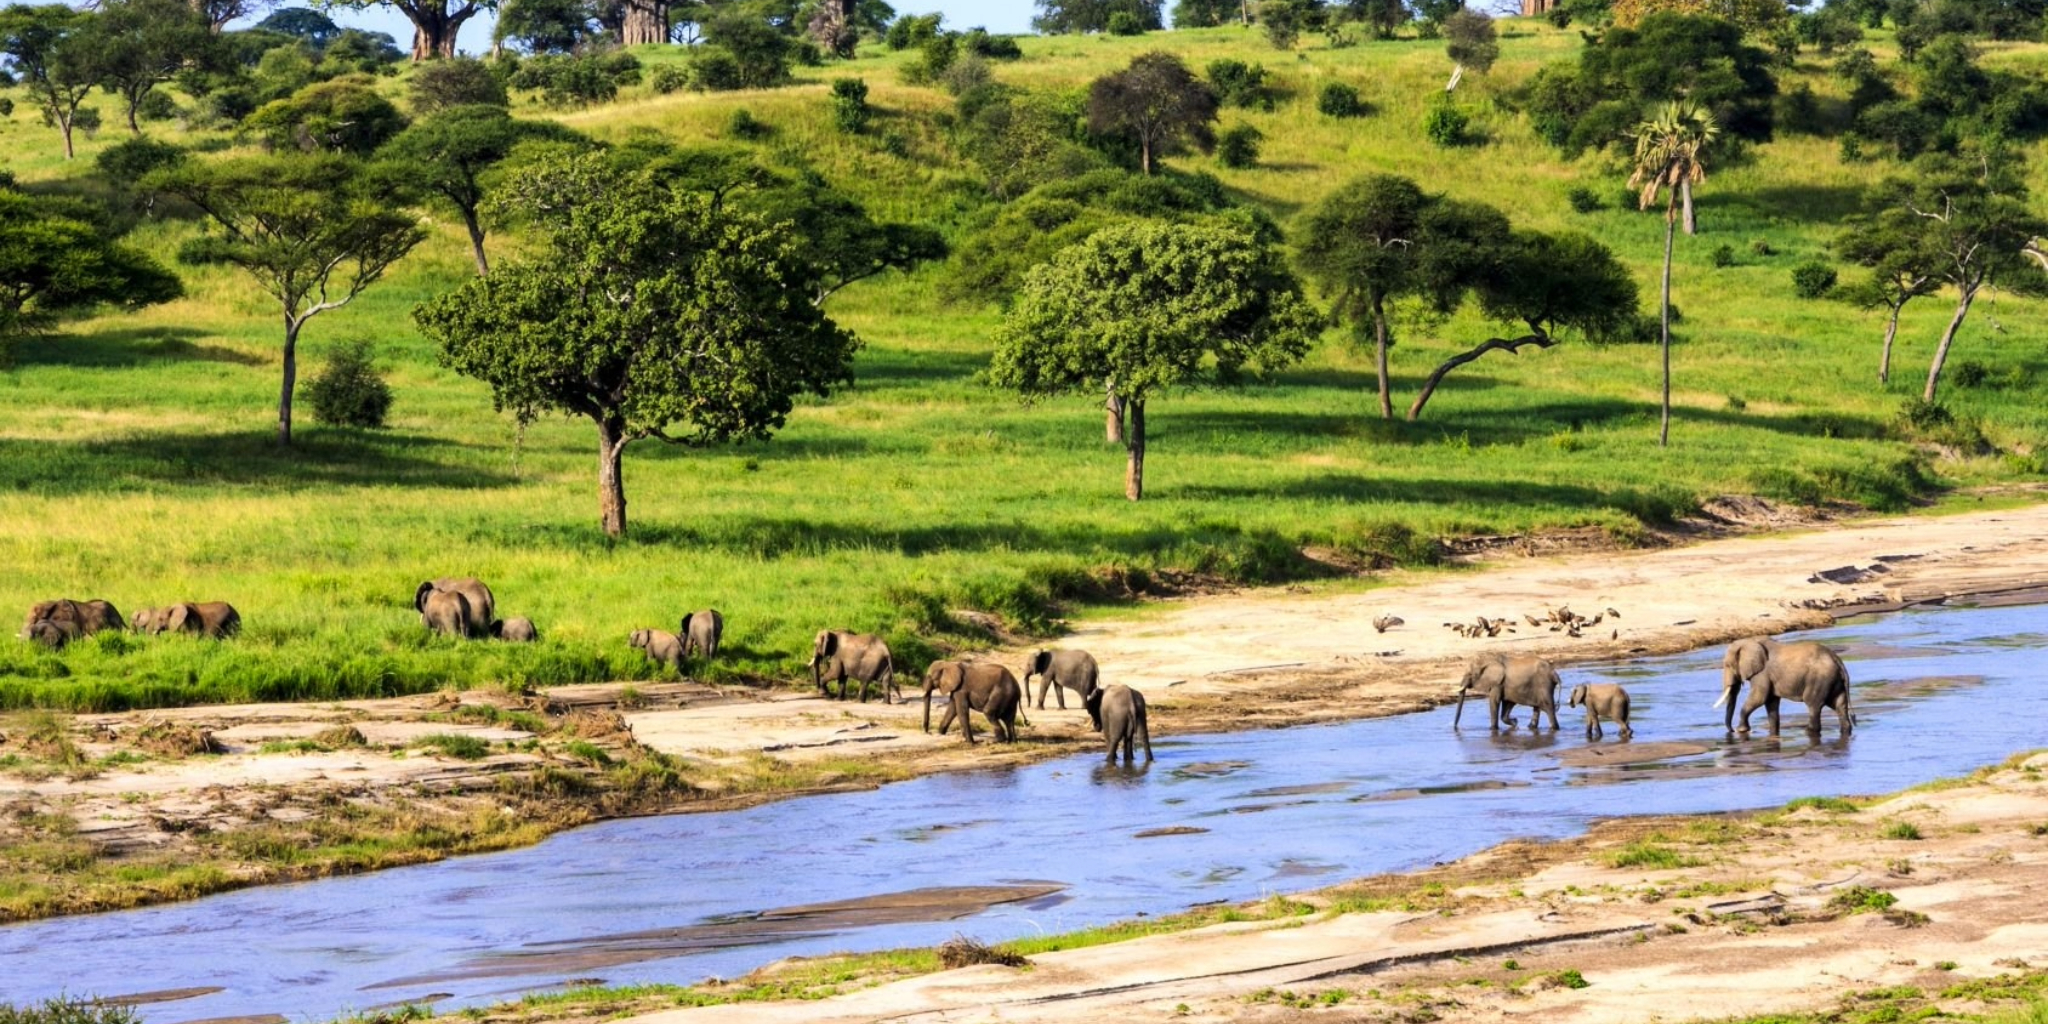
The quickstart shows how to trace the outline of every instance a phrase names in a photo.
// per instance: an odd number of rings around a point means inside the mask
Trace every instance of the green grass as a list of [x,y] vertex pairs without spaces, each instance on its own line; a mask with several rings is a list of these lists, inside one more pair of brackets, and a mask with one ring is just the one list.
[[1673,869],[1694,866],[1703,863],[1699,859],[1684,855],[1651,837],[1634,842],[1608,855],[1604,859],[1609,866],[1616,868],[1641,867],[1651,869]]
[[1911,822],[1899,821],[1892,823],[1880,832],[1880,836],[1887,839],[1915,841],[1925,838],[1919,828]]
[[1783,809],[1787,812],[1795,812],[1805,807],[1836,814],[1855,813],[1861,809],[1854,801],[1837,797],[1802,797],[1788,802]]
[[459,759],[474,760],[487,756],[489,752],[489,743],[474,736],[462,734],[437,733],[420,737],[413,745]]
[[[299,423],[299,447],[285,453],[269,442],[278,375],[278,317],[247,281],[222,269],[184,269],[189,298],[137,314],[101,317],[23,344],[0,396],[0,610],[59,595],[108,598],[124,609],[187,599],[230,599],[245,616],[244,636],[226,643],[105,636],[56,654],[0,643],[0,706],[103,710],[210,701],[321,700],[490,683],[514,686],[647,677],[627,634],[714,605],[730,624],[715,678],[798,678],[812,633],[829,625],[884,633],[906,665],[988,638],[949,612],[988,610],[1025,633],[1055,632],[1061,615],[1119,603],[1173,570],[1244,584],[1320,577],[1301,546],[1424,562],[1434,537],[1594,526],[1625,541],[1706,497],[1730,492],[1898,509],[1947,487],[2040,478],[2032,457],[1929,462],[1890,430],[1948,311],[1938,299],[1908,307],[1892,386],[1874,384],[1878,320],[1837,302],[1797,300],[1786,268],[1823,251],[1859,188],[1886,173],[1883,163],[1840,164],[1833,140],[1788,136],[1714,172],[1701,191],[1702,236],[1679,245],[1675,296],[1683,311],[1672,448],[1657,448],[1653,349],[1578,344],[1481,362],[1447,379],[1421,424],[1383,423],[1371,415],[1370,361],[1335,330],[1305,364],[1247,392],[1170,395],[1151,407],[1147,501],[1121,499],[1121,452],[1102,443],[1100,411],[1079,398],[1029,407],[978,385],[997,311],[941,304],[938,266],[848,289],[830,311],[865,340],[852,389],[799,406],[773,442],[705,452],[638,446],[626,456],[631,536],[611,544],[597,530],[590,426],[551,418],[523,432],[492,410],[484,387],[442,369],[406,317],[412,304],[462,283],[471,271],[461,231],[437,212],[432,239],[354,305],[312,322],[302,346],[308,373],[346,339],[372,339],[397,393],[389,430],[369,433]],[[1245,30],[1024,40],[1028,59],[995,71],[1013,84],[1072,89],[1149,48],[1174,48],[1197,67],[1227,55],[1265,64],[1284,95],[1273,112],[1227,112],[1268,136],[1261,166],[1234,171],[1197,155],[1171,165],[1206,172],[1285,222],[1352,175],[1388,170],[1512,210],[1518,226],[1588,231],[1614,246],[1652,296],[1662,225],[1618,202],[1626,172],[1607,157],[1560,161],[1503,102],[1516,83],[1580,46],[1576,33],[1512,21],[1495,71],[1458,90],[1487,144],[1443,150],[1421,143],[1418,110],[1449,70],[1439,42],[1405,41],[1278,54]],[[815,169],[886,217],[925,221],[957,239],[990,202],[933,118],[950,99],[900,82],[901,53],[803,71],[797,87],[724,96],[625,94],[618,104],[552,116],[607,140],[647,131],[686,144],[722,142],[732,111],[744,107],[775,130],[753,149],[771,164]],[[2005,296],[1975,315],[1955,351],[2021,386],[1950,390],[1950,404],[2007,451],[2048,446],[2047,356],[2014,341],[2048,331],[2042,302]],[[547,639],[531,646],[429,638],[409,605],[420,579],[474,573],[494,585],[504,614],[532,616]],[[92,157],[122,134],[104,129],[67,165],[17,87],[15,114],[0,124],[14,174],[36,188],[81,188]],[[1393,362],[1399,398],[1447,354],[1498,332],[1470,313],[1404,329]],[[875,136],[841,136],[821,115],[830,77],[864,76],[880,113]],[[1381,114],[1337,122],[1314,112],[1314,93],[1327,81],[1354,83]],[[133,241],[166,258],[195,228],[178,220],[142,224]],[[2006,65],[2048,63],[2048,47],[2001,44],[1991,58]],[[1578,215],[1565,199],[1575,184],[1610,197],[1606,210]],[[1811,62],[1796,73],[1828,96],[1841,87]],[[881,131],[908,138],[907,158],[884,151]],[[1742,254],[1726,269],[1709,258],[1725,242]]]

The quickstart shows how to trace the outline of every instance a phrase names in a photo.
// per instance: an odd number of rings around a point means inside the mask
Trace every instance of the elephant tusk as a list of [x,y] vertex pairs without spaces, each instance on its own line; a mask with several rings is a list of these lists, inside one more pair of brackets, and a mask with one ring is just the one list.
[[1719,708],[1728,702],[1730,691],[1725,689],[1713,705],[1714,708]]

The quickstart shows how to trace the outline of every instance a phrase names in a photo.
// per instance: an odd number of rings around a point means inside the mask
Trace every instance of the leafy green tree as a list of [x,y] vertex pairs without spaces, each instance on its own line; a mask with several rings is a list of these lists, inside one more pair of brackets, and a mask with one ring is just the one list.
[[349,77],[311,84],[288,98],[267,103],[244,120],[243,130],[262,139],[269,148],[367,156],[406,127],[404,116],[367,81]]
[[1434,310],[1445,313],[1459,305],[1474,279],[1474,265],[1505,239],[1508,229],[1505,218],[1493,209],[1426,193],[1410,179],[1382,174],[1356,179],[1327,196],[1306,216],[1297,244],[1301,265],[1323,294],[1332,300],[1336,317],[1351,324],[1358,339],[1370,337],[1375,355],[1379,411],[1383,419],[1393,418],[1389,354],[1394,344],[1395,302],[1415,299]]
[[1259,20],[1269,43],[1276,49],[1285,50],[1293,49],[1303,33],[1323,30],[1327,25],[1328,13],[1322,0],[1262,0],[1259,9]]
[[494,27],[494,39],[512,42],[527,53],[571,53],[596,36],[599,30],[597,12],[587,0],[505,0]]
[[1661,195],[1664,199],[1666,225],[1661,286],[1660,342],[1663,382],[1659,446],[1668,445],[1671,383],[1670,356],[1671,291],[1673,243],[1680,222],[1689,236],[1697,232],[1692,187],[1706,180],[1706,153],[1721,134],[1713,115],[1701,107],[1671,102],[1655,118],[1638,123],[1633,135],[1635,152],[1629,186],[1640,189],[1639,208],[1649,210]]
[[704,46],[729,54],[737,64],[739,88],[767,88],[782,85],[788,81],[795,47],[793,39],[765,21],[744,10],[728,9],[715,14],[705,25]]
[[377,173],[400,193],[424,193],[455,208],[469,236],[478,275],[489,274],[489,265],[484,246],[485,232],[479,209],[486,196],[494,170],[523,142],[533,140],[573,143],[583,141],[579,134],[554,122],[516,120],[502,106],[472,105],[447,109],[420,120],[395,136],[378,151]]
[[12,344],[22,335],[51,328],[61,317],[106,305],[132,309],[176,299],[183,293],[178,279],[146,254],[114,241],[86,208],[46,197],[32,197],[12,187],[0,187],[0,367],[11,364]]
[[121,99],[130,132],[140,135],[137,112],[156,87],[189,68],[211,66],[218,47],[207,21],[184,0],[105,0],[85,31],[87,43],[98,51],[99,84]]
[[492,274],[414,308],[414,319],[426,336],[440,345],[445,365],[490,385],[496,405],[527,423],[549,410],[590,418],[598,431],[600,520],[607,536],[622,537],[627,527],[622,461],[626,446],[648,437],[693,448],[732,440],[765,438],[782,425],[798,394],[823,394],[850,380],[856,340],[811,303],[787,301],[790,294],[814,292],[796,234],[707,194],[671,188],[645,175],[622,180],[602,158],[591,156],[535,169],[553,180],[544,190],[568,200],[539,216],[545,239],[532,257],[504,260]]
[[1625,143],[1641,121],[1653,118],[1662,105],[1681,100],[1706,108],[1724,133],[1738,139],[1760,142],[1771,138],[1777,84],[1770,71],[1770,55],[1744,41],[1742,31],[1732,23],[1715,17],[1655,12],[1633,28],[1613,27],[1581,51],[1577,68],[1557,63],[1543,69],[1530,85],[1528,109],[1537,131],[1568,155]]
[[1141,31],[1157,31],[1164,27],[1162,16],[1163,0],[1034,0],[1038,13],[1032,24],[1036,31],[1048,34],[1074,34],[1107,32],[1118,14],[1124,15]]
[[211,222],[212,230],[180,247],[179,259],[195,265],[225,265],[241,269],[278,302],[284,323],[283,374],[277,425],[279,443],[290,445],[297,342],[307,321],[353,301],[426,236],[414,217],[395,210],[357,160],[333,154],[295,154],[185,163],[150,175],[144,187],[178,196],[200,209]]
[[1015,390],[1028,400],[1062,394],[1107,394],[1128,413],[1126,495],[1132,502],[1142,499],[1147,401],[1175,389],[1236,385],[1247,367],[1264,374],[1298,362],[1319,335],[1320,321],[1276,246],[1222,226],[1141,224],[1111,226],[1029,273],[1021,294],[997,331],[989,379],[994,386]]
[[1205,153],[1212,151],[1219,104],[1215,90],[1190,72],[1177,56],[1155,50],[1135,57],[1127,69],[1097,79],[1089,89],[1088,118],[1090,130],[1100,135],[1128,138],[1138,147],[1142,172],[1151,175],[1156,157],[1172,154],[1191,144]]
[[1220,26],[1235,21],[1248,27],[1252,22],[1251,11],[1251,0],[1177,0],[1173,8],[1173,24],[1176,29],[1212,27]]
[[1336,4],[1335,15],[1345,21],[1364,25],[1377,39],[1391,39],[1398,29],[1409,22],[1413,16],[1405,0],[1341,0]]
[[411,22],[415,29],[411,57],[415,62],[455,56],[458,35],[462,25],[479,13],[498,10],[500,0],[315,0],[321,9],[365,10],[374,7],[396,9]]
[[1498,350],[1517,356],[1525,348],[1549,349],[1571,334],[1599,341],[1620,336],[1635,327],[1639,301],[1638,289],[1628,269],[1603,244],[1577,231],[1557,234],[1517,230],[1508,238],[1488,245],[1489,252],[1466,263],[1474,296],[1488,319],[1524,328],[1525,333],[1509,337],[1494,337],[1447,359],[1428,375],[1407,413],[1407,420],[1415,422],[1447,373]]
[[287,35],[303,40],[315,50],[322,50],[342,33],[342,28],[326,15],[308,8],[291,7],[274,11],[255,26],[259,30]]
[[1864,308],[1884,308],[1887,312],[1878,378],[1880,384],[1888,383],[1894,344],[1903,307],[1914,299],[1936,293],[1941,286],[1942,254],[1934,248],[1923,219],[1902,208],[1884,205],[1882,194],[1872,197],[1874,208],[1852,219],[1848,228],[1837,238],[1834,249],[1846,259],[1870,270],[1870,277],[1849,287],[1846,296]]
[[16,4],[0,11],[0,56],[4,56],[4,69],[20,81],[42,110],[46,120],[61,132],[66,160],[75,157],[73,131],[87,122],[90,110],[81,111],[81,104],[101,77],[100,53],[87,30],[93,15],[59,4],[32,6]]
[[1444,19],[1442,29],[1448,55],[1457,68],[1483,75],[1488,73],[1499,57],[1499,44],[1493,19],[1485,14],[1462,7]]
[[417,116],[425,116],[451,108],[479,104],[508,108],[509,100],[503,80],[481,61],[466,56],[425,64],[414,70],[408,83],[408,95],[413,113]]

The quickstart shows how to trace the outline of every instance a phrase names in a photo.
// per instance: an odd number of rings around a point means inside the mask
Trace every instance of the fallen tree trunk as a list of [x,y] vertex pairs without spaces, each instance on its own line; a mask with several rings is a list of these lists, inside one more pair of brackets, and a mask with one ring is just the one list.
[[1423,409],[1444,377],[1455,368],[1472,362],[1493,351],[1505,351],[1518,356],[1520,349],[1529,346],[1547,348],[1557,344],[1557,339],[1545,334],[1538,333],[1511,339],[1494,338],[1446,360],[1431,373],[1407,413],[1408,422],[1417,421]]

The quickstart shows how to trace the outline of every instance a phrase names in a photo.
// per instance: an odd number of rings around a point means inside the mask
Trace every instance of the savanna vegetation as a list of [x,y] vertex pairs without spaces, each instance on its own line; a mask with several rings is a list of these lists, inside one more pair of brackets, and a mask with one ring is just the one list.
[[[1769,4],[1571,3],[1560,17],[1487,23],[1383,3],[1192,4],[1163,32],[1158,3],[1044,4],[1048,35],[1012,40],[862,4],[669,4],[672,42],[645,42],[631,4],[502,19],[501,56],[407,62],[395,43],[286,7],[253,29],[159,38],[113,16],[154,0],[109,0],[90,14],[14,5],[0,15],[7,187],[0,189],[0,559],[0,609],[64,595],[130,606],[227,599],[243,612],[244,634],[229,643],[102,633],[57,652],[0,644],[0,705],[87,708],[387,694],[486,681],[541,684],[646,675],[627,632],[714,605],[730,623],[717,675],[796,679],[810,635],[827,626],[883,633],[906,663],[989,638],[962,608],[1038,633],[1075,611],[1196,580],[1254,584],[1435,560],[1445,537],[1595,526],[1626,543],[1723,492],[1894,511],[1966,486],[2039,480],[2048,438],[2035,206],[2048,106],[2042,33],[1958,2],[1837,3],[1795,15]],[[1091,274],[1156,242],[1208,267],[1253,267],[1270,308],[1230,310],[1199,288],[1152,304],[1084,293]],[[542,643],[516,646],[429,637],[410,605],[420,579],[475,574],[542,629]],[[1118,360],[1165,342],[1195,362],[1147,364],[1150,414],[1133,449],[1101,346],[1079,343],[1082,297],[1135,324]],[[294,363],[336,358],[374,410],[292,421]],[[575,305],[564,282],[645,290],[694,340],[661,328],[636,345],[627,303]],[[734,362],[751,336],[709,315],[738,301],[794,364]],[[1392,221],[1379,255],[1330,197],[1371,193]],[[1670,444],[1659,446],[1663,277],[1670,270]],[[1167,454],[1127,499],[1115,476],[1148,446]],[[1185,326],[1255,324],[1240,344],[1203,347]],[[578,357],[615,377],[599,397],[565,385]],[[1031,375],[993,356],[1029,337],[1043,361]],[[81,254],[77,272],[52,281],[38,245]],[[1651,130],[1673,99],[1694,103],[1661,141]],[[413,5],[455,23],[469,4]]]

